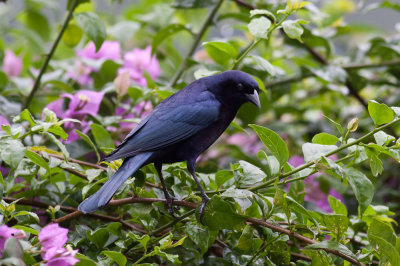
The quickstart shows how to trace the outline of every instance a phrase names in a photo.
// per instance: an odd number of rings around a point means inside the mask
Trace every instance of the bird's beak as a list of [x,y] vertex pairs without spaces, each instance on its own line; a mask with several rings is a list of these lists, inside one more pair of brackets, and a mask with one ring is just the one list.
[[259,108],[261,108],[260,99],[259,101],[259,96],[256,90],[254,90],[253,94],[247,94],[247,99]]

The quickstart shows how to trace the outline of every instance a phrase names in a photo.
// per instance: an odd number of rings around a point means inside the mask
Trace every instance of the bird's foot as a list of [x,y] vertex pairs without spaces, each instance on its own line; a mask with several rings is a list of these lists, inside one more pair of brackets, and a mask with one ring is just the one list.
[[179,206],[175,206],[173,205],[173,201],[177,201],[178,199],[172,196],[168,193],[168,196],[166,195],[167,206],[169,214],[175,218],[176,218],[174,211],[176,211],[180,209],[180,207]]
[[203,217],[204,209],[206,205],[206,203],[210,200],[208,196],[204,194],[202,197],[202,202],[200,207],[199,214],[200,221],[203,225],[204,224],[203,221]]

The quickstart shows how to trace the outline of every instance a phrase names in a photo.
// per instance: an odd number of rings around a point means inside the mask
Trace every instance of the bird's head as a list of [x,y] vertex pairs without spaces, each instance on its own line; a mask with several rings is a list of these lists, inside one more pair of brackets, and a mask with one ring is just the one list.
[[237,105],[239,106],[244,103],[250,102],[260,108],[261,107],[259,97],[259,88],[258,84],[254,78],[250,75],[244,72],[235,70],[230,70],[232,71],[227,71],[205,78],[206,80],[208,89],[212,91],[220,100],[229,104]]

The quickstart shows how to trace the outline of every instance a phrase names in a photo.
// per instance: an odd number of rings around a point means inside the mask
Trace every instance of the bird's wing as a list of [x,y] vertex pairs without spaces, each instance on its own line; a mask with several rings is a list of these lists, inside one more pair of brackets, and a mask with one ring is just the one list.
[[138,125],[139,129],[134,129],[117,149],[107,156],[105,160],[110,161],[135,155],[142,152],[153,151],[164,148],[183,140],[193,135],[202,129],[210,125],[218,119],[220,103],[210,92],[204,91],[190,99],[184,99],[185,93],[168,102],[160,104],[143,122]]

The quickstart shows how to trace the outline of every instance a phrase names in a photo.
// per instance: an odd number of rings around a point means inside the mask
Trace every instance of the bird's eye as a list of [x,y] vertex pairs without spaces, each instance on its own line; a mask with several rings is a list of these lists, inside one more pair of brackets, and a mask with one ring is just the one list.
[[237,86],[237,87],[239,91],[243,91],[244,89],[244,87],[242,83],[239,83]]

